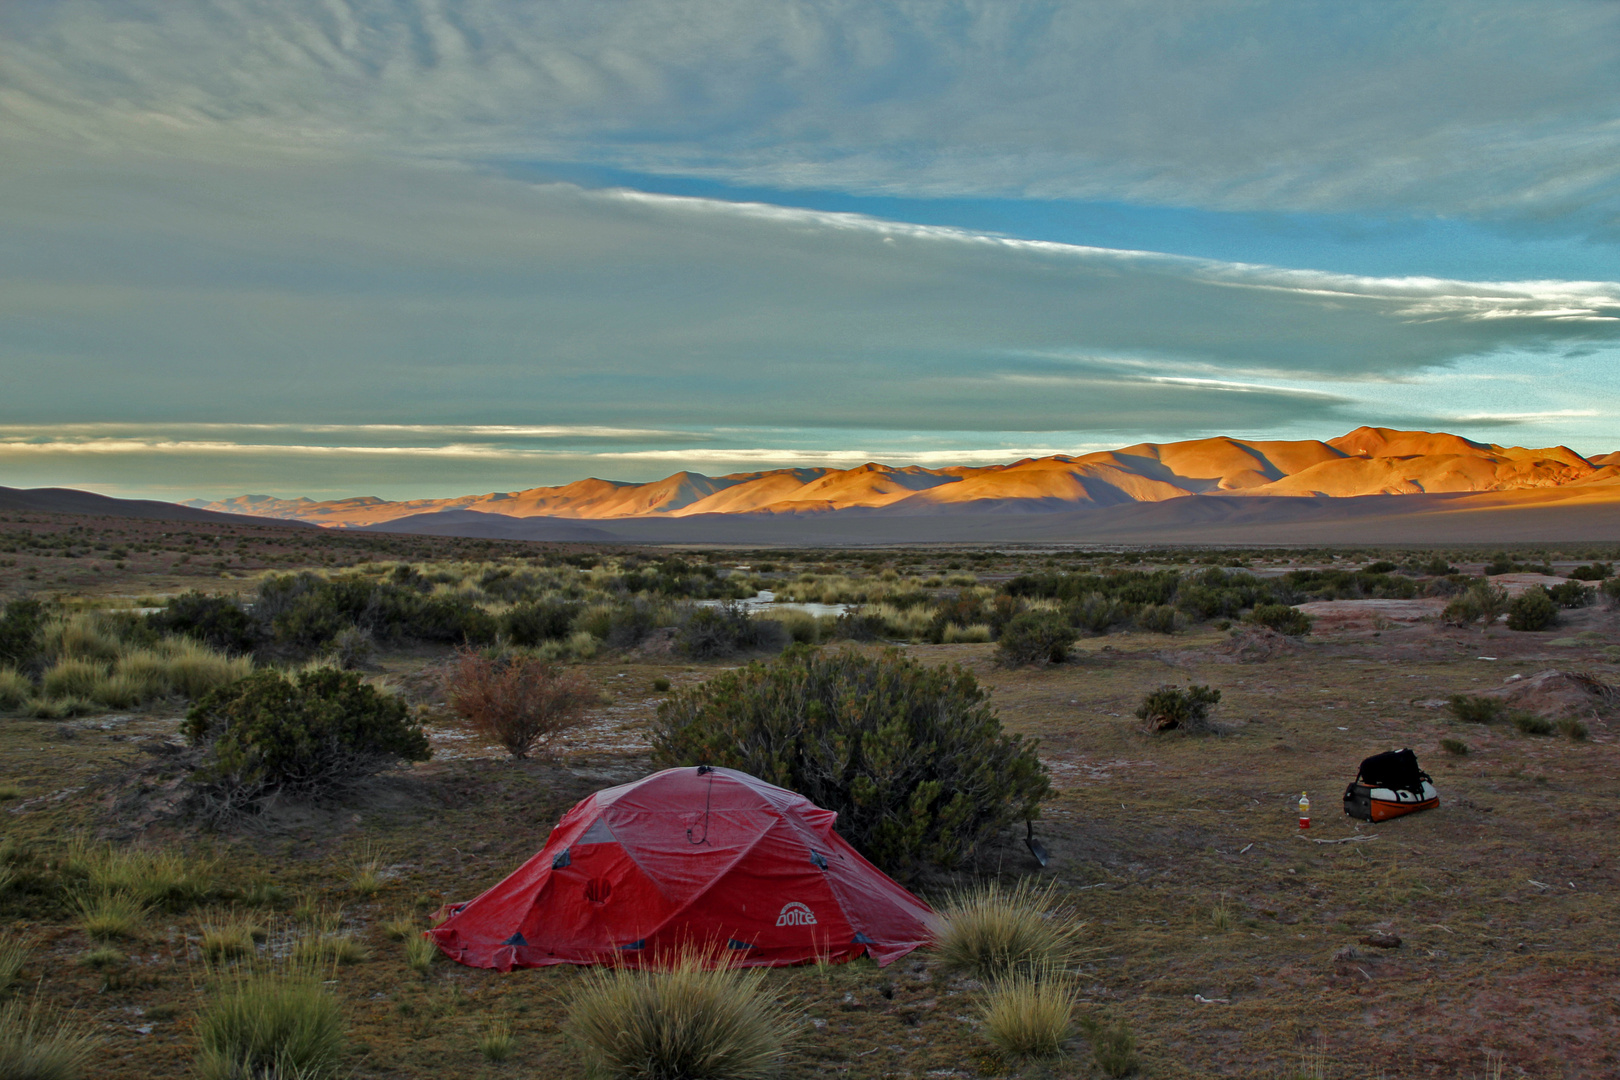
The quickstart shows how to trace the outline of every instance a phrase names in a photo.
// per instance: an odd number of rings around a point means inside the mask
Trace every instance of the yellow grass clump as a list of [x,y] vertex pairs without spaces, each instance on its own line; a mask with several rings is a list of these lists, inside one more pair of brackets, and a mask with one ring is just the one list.
[[1058,1057],[1064,1052],[1064,1044],[1076,1034],[1074,1018],[1074,989],[1069,979],[1052,970],[1026,970],[1012,975],[986,989],[981,1009],[986,1031],[991,1041],[1007,1056],[1021,1059]]
[[93,1036],[80,1030],[68,1021],[57,1018],[37,1000],[29,1001],[18,999],[0,1007],[0,1076],[22,1080],[76,1080],[85,1075],[85,1067],[97,1041]]
[[934,945],[944,965],[989,983],[1019,973],[1060,969],[1078,955],[1078,933],[1084,924],[1076,922],[1069,911],[1056,901],[1052,886],[1038,886],[1025,879],[1009,889],[998,882],[953,895],[939,910],[934,928]]
[[787,1025],[780,1009],[763,990],[763,968],[744,971],[718,963],[712,953],[694,948],[683,951],[666,970],[599,967],[586,972],[570,1002],[565,1029],[581,1050],[588,1072],[608,1080],[659,1080],[678,1077],[705,1077],[714,1080],[761,1080],[776,1073],[786,1052]]

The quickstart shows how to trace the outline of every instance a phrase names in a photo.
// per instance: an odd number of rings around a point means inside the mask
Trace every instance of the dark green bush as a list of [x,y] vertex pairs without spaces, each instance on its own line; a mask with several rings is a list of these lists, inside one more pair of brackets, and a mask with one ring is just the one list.
[[1437,556],[1421,566],[1422,572],[1431,576],[1442,577],[1458,574],[1458,569],[1443,558]]
[[1581,581],[1602,581],[1612,576],[1613,572],[1612,563],[1599,563],[1580,566],[1570,571],[1569,578]]
[[1555,729],[1551,721],[1528,712],[1516,710],[1509,716],[1514,727],[1523,734],[1541,736],[1553,735]]
[[1509,629],[1517,631],[1540,631],[1554,624],[1557,617],[1557,606],[1546,590],[1538,587],[1527,590],[1512,600],[1508,608],[1507,623]]
[[7,602],[0,616],[0,664],[7,665],[26,671],[38,667],[42,659],[43,627],[46,617],[45,606],[38,601],[30,599],[18,599]]
[[573,622],[583,608],[580,603],[558,600],[541,600],[516,604],[501,616],[500,623],[501,631],[512,644],[527,647],[535,646],[545,641],[565,639],[571,634]]
[[202,642],[217,650],[238,654],[251,652],[263,639],[263,629],[233,597],[208,595],[194,590],[169,599],[164,609],[147,616],[146,623],[154,632],[182,635]]
[[1586,606],[1591,602],[1596,590],[1573,580],[1561,583],[1548,589],[1548,596],[1558,607],[1571,609]]
[[1076,631],[1060,613],[1046,611],[1030,611],[1017,615],[1005,624],[997,641],[997,655],[1002,662],[1014,666],[1029,664],[1062,663],[1077,637]]
[[1072,624],[1093,633],[1105,633],[1112,627],[1126,622],[1130,617],[1130,608],[1126,603],[1100,592],[1089,592],[1078,600],[1069,602],[1064,613]]
[[1375,574],[1388,574],[1397,571],[1399,568],[1397,564],[1388,560],[1379,560],[1370,564],[1363,568],[1366,573]]
[[403,702],[366,684],[354,673],[325,668],[299,673],[294,680],[268,669],[202,697],[189,711],[181,730],[190,742],[207,752],[192,779],[221,809],[245,809],[269,793],[286,792],[309,796],[329,795],[400,761],[425,761],[432,754],[425,733],[409,716]]
[[1506,705],[1500,699],[1458,694],[1454,694],[1448,700],[1447,707],[1458,720],[1471,723],[1488,724],[1503,718],[1506,713]]
[[1603,582],[1600,592],[1611,605],[1620,603],[1620,577],[1611,577]]
[[680,690],[660,706],[653,739],[658,760],[671,765],[709,764],[736,768],[801,793],[819,805],[839,812],[838,832],[891,874],[908,875],[926,864],[949,867],[960,864],[1008,825],[1035,817],[1051,786],[1032,741],[1005,733],[975,676],[960,667],[928,667],[890,650],[875,658],[849,650],[834,652],[795,646],[777,660],[723,673],[699,686]]
[[677,652],[690,658],[699,659],[729,656],[748,651],[779,651],[789,642],[789,635],[782,623],[775,620],[756,620],[744,609],[733,603],[723,603],[718,605],[694,607],[684,616],[676,630],[674,643]]
[[1135,713],[1150,732],[1180,730],[1196,733],[1207,733],[1216,729],[1209,718],[1209,709],[1221,700],[1221,691],[1205,686],[1193,685],[1184,689],[1173,685],[1163,685],[1145,696]]
[[1441,620],[1452,625],[1467,626],[1479,623],[1489,626],[1509,608],[1509,598],[1505,589],[1483,580],[1476,580],[1468,589],[1455,597],[1444,610]]
[[1441,748],[1453,756],[1466,756],[1469,752],[1469,748],[1465,741],[1452,737],[1445,737],[1440,740]]
[[430,595],[431,584],[418,573],[402,577],[397,571],[381,582],[356,573],[327,579],[314,574],[272,575],[261,584],[253,615],[269,624],[276,642],[302,651],[323,648],[345,629],[358,628],[380,641],[416,641],[449,644],[486,644],[494,640],[500,627],[495,618],[468,598]]
[[1167,634],[1173,634],[1177,628],[1177,609],[1170,605],[1156,605],[1150,604],[1140,608],[1135,617],[1134,622],[1137,628],[1149,632]]
[[1263,626],[1289,636],[1303,636],[1309,634],[1312,626],[1312,619],[1304,613],[1291,606],[1279,604],[1259,604],[1245,616],[1243,621],[1251,624]]

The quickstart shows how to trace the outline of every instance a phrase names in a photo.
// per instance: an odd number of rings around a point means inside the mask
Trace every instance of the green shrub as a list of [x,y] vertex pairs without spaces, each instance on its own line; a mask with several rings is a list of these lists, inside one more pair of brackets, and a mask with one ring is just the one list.
[[1288,636],[1303,636],[1310,633],[1312,620],[1309,616],[1293,607],[1282,604],[1258,604],[1243,618],[1244,622],[1265,627]]
[[1566,718],[1557,722],[1557,730],[1573,741],[1581,742],[1589,739],[1589,731],[1584,723],[1577,719],[1571,718]]
[[684,615],[676,631],[674,642],[676,651],[689,658],[700,659],[731,656],[744,651],[778,651],[788,643],[789,635],[781,623],[775,620],[752,618],[747,611],[734,603],[727,602],[714,606],[693,607]]
[[1217,729],[1209,717],[1209,709],[1221,700],[1221,692],[1207,686],[1193,685],[1184,689],[1173,685],[1163,685],[1145,696],[1135,713],[1149,732],[1181,730],[1193,733],[1208,733]]
[[148,903],[126,891],[106,891],[79,897],[77,903],[80,913],[80,927],[91,940],[105,940],[134,937],[142,926],[149,908]]
[[597,691],[583,675],[537,660],[516,656],[492,659],[464,648],[447,680],[448,701],[452,710],[506,749],[514,758],[523,759],[537,752],[547,757],[554,752],[557,738],[586,722],[586,708],[597,699]]
[[1451,737],[1441,738],[1440,744],[1443,750],[1454,756],[1466,756],[1469,752],[1469,746],[1462,740]]
[[313,974],[239,970],[212,988],[195,1023],[200,1045],[197,1068],[204,1080],[255,1080],[262,1077],[297,1077],[301,1080],[320,1080],[341,1074],[343,1065],[344,1025],[338,1001]]
[[1507,707],[1501,699],[1455,694],[1448,699],[1447,707],[1458,720],[1470,723],[1488,724],[1498,721],[1506,715]]
[[1602,581],[1612,576],[1613,572],[1612,564],[1599,562],[1592,564],[1580,566],[1570,571],[1567,577],[1579,581]]
[[1170,634],[1176,632],[1178,612],[1175,607],[1168,605],[1150,605],[1140,608],[1134,619],[1136,627],[1147,632]]
[[1488,626],[1509,609],[1509,600],[1507,590],[1482,579],[1474,581],[1464,592],[1459,594],[1447,605],[1442,615],[1443,621],[1456,626],[1468,626],[1478,622]]
[[713,958],[689,949],[666,972],[601,966],[585,970],[569,1003],[564,1029],[582,1053],[587,1074],[606,1080],[671,1080],[701,1077],[711,1080],[763,1080],[777,1072],[786,1054],[787,1019],[764,988],[764,968],[745,971],[714,965]]
[[1009,889],[996,882],[953,895],[939,908],[932,931],[934,948],[944,966],[989,983],[1017,974],[1028,975],[1061,968],[1076,957],[1079,925],[1057,900],[1051,886],[1039,887],[1026,879]]
[[1620,577],[1611,577],[1603,582],[1600,591],[1605,600],[1612,606],[1620,603]]
[[1509,629],[1517,631],[1540,631],[1555,623],[1557,616],[1557,607],[1546,590],[1538,587],[1527,590],[1511,601],[1508,611],[1507,622]]
[[19,998],[0,1007],[0,1077],[19,1080],[78,1080],[85,1072],[85,1067],[98,1040],[94,1036],[80,1031],[67,1021],[55,1018],[37,999],[26,1001]]
[[1130,606],[1116,598],[1099,591],[1092,591],[1066,606],[1066,615],[1073,624],[1093,633],[1105,633],[1112,627],[1123,623],[1130,618]]
[[1025,972],[996,983],[985,991],[981,1012],[989,1039],[1006,1056],[1016,1059],[1047,1059],[1063,1055],[1065,1043],[1075,1035],[1074,1010],[1075,990],[1070,980],[1054,972]]
[[1566,581],[1550,588],[1547,593],[1552,602],[1561,608],[1572,609],[1588,606],[1597,591],[1576,581]]
[[876,657],[795,647],[774,662],[752,664],[678,691],[661,704],[652,739],[662,763],[731,766],[803,794],[819,805],[839,812],[838,831],[890,873],[905,873],[920,863],[955,866],[1007,825],[1035,817],[1051,786],[1031,740],[1006,734],[973,674],[959,667],[927,667],[890,650]]
[[1128,1077],[1141,1066],[1136,1050],[1134,1035],[1124,1019],[1109,1023],[1094,1017],[1086,1016],[1080,1019],[1080,1027],[1091,1046],[1095,1062],[1104,1075],[1113,1078]]
[[1510,717],[1513,726],[1522,733],[1527,735],[1544,736],[1553,734],[1555,729],[1553,723],[1546,719],[1525,711],[1514,711]]
[[266,794],[276,791],[315,796],[330,794],[400,761],[427,761],[431,753],[427,737],[400,700],[363,683],[356,674],[325,668],[303,671],[293,681],[274,671],[262,671],[205,695],[188,713],[181,730],[193,745],[206,747],[206,758],[193,777],[201,789],[211,793],[222,811],[245,808]]
[[1396,572],[1399,568],[1397,564],[1388,560],[1378,560],[1362,568],[1366,573],[1373,574],[1387,574]]
[[581,603],[559,600],[537,600],[515,605],[500,617],[501,632],[510,643],[521,646],[532,647],[546,641],[567,639],[572,631],[574,621],[584,607]]
[[0,665],[6,665],[22,671],[34,670],[40,664],[44,641],[45,607],[38,600],[18,599],[8,602],[0,612]]
[[147,625],[158,633],[182,635],[204,644],[213,649],[237,654],[250,652],[264,639],[264,630],[233,597],[208,595],[194,590],[169,599],[163,610],[147,615]]
[[217,864],[214,860],[189,857],[184,852],[160,849],[155,850],[124,845],[92,844],[80,838],[70,845],[62,869],[71,878],[82,881],[92,893],[114,893],[127,895],[143,906],[158,906],[177,911],[202,902],[214,894]]
[[1075,630],[1061,614],[1048,611],[1028,611],[1015,616],[1002,627],[997,643],[997,657],[1004,663],[1011,666],[1034,664],[1060,663],[1067,659],[1070,648],[1078,636]]

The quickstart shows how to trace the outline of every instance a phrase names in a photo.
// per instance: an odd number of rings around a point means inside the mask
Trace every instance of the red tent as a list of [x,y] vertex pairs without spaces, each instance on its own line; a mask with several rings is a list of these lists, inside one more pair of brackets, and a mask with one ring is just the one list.
[[690,943],[728,949],[742,966],[778,966],[808,962],[820,956],[840,962],[866,954],[885,965],[926,943],[931,909],[867,861],[832,830],[837,813],[817,807],[806,798],[735,770],[685,767],[662,771],[632,783],[598,792],[579,802],[554,828],[541,852],[477,899],[449,907],[449,917],[429,934],[447,956],[463,964],[506,970],[563,963],[644,963]]

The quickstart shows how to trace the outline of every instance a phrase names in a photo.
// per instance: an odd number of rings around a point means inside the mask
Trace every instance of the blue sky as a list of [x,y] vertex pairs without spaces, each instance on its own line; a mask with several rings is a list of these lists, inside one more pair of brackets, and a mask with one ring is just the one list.
[[560,483],[590,475],[641,481],[686,468],[713,474],[801,464],[976,463],[1204,435],[1325,439],[1363,423],[1442,429],[1501,443],[1620,450],[1620,68],[1612,60],[1620,6],[1603,3],[1304,3],[520,3],[507,0],[11,0],[0,12],[0,485],[65,485],[164,498],[242,494],[436,496]]

